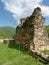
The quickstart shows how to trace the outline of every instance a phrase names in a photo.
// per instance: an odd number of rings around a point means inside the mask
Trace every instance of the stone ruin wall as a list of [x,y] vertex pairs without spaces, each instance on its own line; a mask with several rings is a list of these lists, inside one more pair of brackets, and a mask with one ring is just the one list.
[[42,10],[36,9],[35,10],[33,14],[34,18],[34,39],[35,49],[41,50],[48,49],[49,49],[48,46],[49,46],[49,42],[48,35],[45,29],[44,24],[45,18],[42,16],[41,11]]
[[[49,50],[49,42],[48,35],[45,29],[44,24],[45,19],[42,15],[41,13],[41,9],[39,7],[35,8],[35,9],[32,15],[29,17],[21,19],[21,23],[16,29],[16,43],[18,41],[21,46],[21,43],[24,48],[26,41],[27,40],[31,39],[32,40],[31,44],[28,43],[30,47],[30,49],[38,50],[42,50],[46,49]],[[30,34],[31,32],[32,34],[33,35]],[[27,31],[27,35],[26,33]],[[27,25],[27,26],[26,27],[26,25]],[[24,45],[23,46],[23,44],[24,44]],[[27,45],[26,44],[26,46],[27,46]]]

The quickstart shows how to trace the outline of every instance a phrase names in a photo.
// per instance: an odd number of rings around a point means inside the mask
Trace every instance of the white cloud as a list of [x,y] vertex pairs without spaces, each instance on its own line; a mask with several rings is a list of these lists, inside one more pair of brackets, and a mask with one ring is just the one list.
[[39,6],[41,7],[43,16],[47,16],[45,17],[49,16],[49,7],[47,6]]
[[26,17],[31,15],[35,7],[39,6],[40,7],[41,7],[43,15],[45,16],[49,16],[49,7],[47,6],[42,5],[40,4],[44,1],[42,0],[2,0],[2,2],[6,5],[4,7],[5,9],[13,14],[12,17],[13,15],[14,19],[18,20],[18,19]]

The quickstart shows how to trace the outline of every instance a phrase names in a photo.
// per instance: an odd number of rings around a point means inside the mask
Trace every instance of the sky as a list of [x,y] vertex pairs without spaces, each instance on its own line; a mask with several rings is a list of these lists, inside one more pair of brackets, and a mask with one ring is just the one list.
[[43,24],[48,25],[49,25],[49,0],[0,0],[0,26],[9,26],[16,27],[19,23],[20,25],[20,19],[23,18],[24,18],[31,15],[33,13],[34,9],[34,8],[39,7],[41,8],[42,13],[45,18],[45,23]]

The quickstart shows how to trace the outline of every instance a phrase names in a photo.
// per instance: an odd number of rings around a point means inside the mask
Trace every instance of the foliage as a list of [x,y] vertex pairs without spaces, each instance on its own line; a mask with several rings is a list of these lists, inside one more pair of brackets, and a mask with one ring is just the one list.
[[45,27],[45,28],[48,34],[48,38],[49,36],[49,25],[48,25],[46,26]]
[[8,26],[4,26],[6,27],[0,27],[0,38],[12,38],[15,34],[15,28]]

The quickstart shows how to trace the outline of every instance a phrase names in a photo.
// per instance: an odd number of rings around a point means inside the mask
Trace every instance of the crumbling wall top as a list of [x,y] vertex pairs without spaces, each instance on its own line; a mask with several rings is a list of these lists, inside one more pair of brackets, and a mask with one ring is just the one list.
[[35,11],[40,11],[41,13],[41,9],[42,8],[39,7],[35,8],[34,12]]

